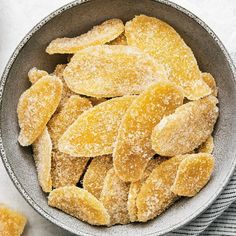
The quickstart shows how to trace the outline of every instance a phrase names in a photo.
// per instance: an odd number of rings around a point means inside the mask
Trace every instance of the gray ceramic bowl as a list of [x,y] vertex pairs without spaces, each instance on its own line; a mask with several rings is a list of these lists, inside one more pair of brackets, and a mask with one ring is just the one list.
[[[73,2],[61,8],[44,19],[24,38],[11,57],[3,75],[0,88],[1,108],[1,152],[2,158],[10,177],[20,192],[31,206],[48,220],[69,231],[78,235],[161,235],[182,226],[192,220],[207,208],[219,194],[227,183],[234,169],[236,162],[235,156],[236,130],[236,105],[235,73],[232,63],[223,45],[211,30],[198,18],[186,10],[168,1],[140,0],[93,0],[88,2],[80,1]],[[51,72],[57,63],[65,62],[65,56],[56,55],[50,56],[45,53],[45,49],[49,42],[57,37],[78,35],[85,32],[95,25],[107,19],[116,17],[126,21],[141,13],[151,16],[155,16],[167,22],[177,30],[192,49],[199,63],[201,70],[212,73],[216,80],[219,88],[220,116],[214,131],[215,146],[214,155],[216,159],[216,166],[213,177],[207,186],[194,198],[180,200],[163,214],[154,220],[144,224],[131,224],[124,226],[115,226],[110,228],[102,227],[94,227],[73,218],[55,209],[48,207],[46,195],[42,192],[38,184],[31,148],[21,148],[17,141],[19,130],[16,113],[17,102],[22,92],[26,90],[30,85],[27,79],[27,71],[34,66]]]

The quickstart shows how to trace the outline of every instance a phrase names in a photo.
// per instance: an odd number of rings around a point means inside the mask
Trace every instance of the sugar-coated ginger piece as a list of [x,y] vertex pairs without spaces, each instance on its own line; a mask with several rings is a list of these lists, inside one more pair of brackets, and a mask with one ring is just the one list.
[[93,159],[89,165],[83,179],[83,188],[90,192],[92,194],[99,199],[103,187],[105,176],[106,178],[107,173],[112,167],[113,166],[112,161],[112,156],[110,155],[105,155],[103,156],[97,157],[93,158]]
[[136,204],[138,211],[138,221],[145,222],[149,220],[154,218],[159,215],[164,211],[177,199],[177,195],[173,193],[170,189],[174,182],[176,175],[178,167],[181,162],[185,157],[183,154],[179,156],[175,156],[168,160],[163,162],[154,169],[142,186],[136,200]]
[[99,200],[86,190],[79,188],[75,186],[66,186],[54,190],[49,194],[48,201],[49,206],[57,208],[81,220],[93,225],[110,225],[110,217],[107,211],[103,205]]
[[60,151],[76,157],[90,157],[101,156],[107,154],[111,154],[113,150],[114,143],[117,136],[119,126],[124,115],[131,103],[135,100],[136,96],[126,96],[119,98],[115,98],[102,103],[88,110],[83,112],[78,118],[66,131],[62,136],[59,141],[58,146]]
[[213,76],[209,73],[208,73],[204,72],[206,73],[202,73],[202,78],[207,85],[211,88],[212,92],[211,94],[214,96],[217,96],[218,92],[217,85],[216,87],[216,82]]
[[171,188],[171,191],[177,195],[182,196],[192,197],[194,196],[206,185],[210,178],[212,174],[214,166],[214,158],[211,154],[205,153],[199,153],[197,154],[192,154],[186,155],[186,158],[180,163],[175,180]]
[[187,153],[192,151],[196,148],[207,139],[212,132],[216,121],[218,116],[218,108],[216,105],[218,101],[214,96],[209,96],[196,101],[189,102],[176,109],[176,111],[172,114],[163,118],[160,123],[157,124],[152,133],[152,147],[159,155],[164,156],[173,156]]
[[184,95],[190,100],[196,100],[210,94],[211,90],[206,83],[202,80],[200,71],[198,67],[197,62],[192,51],[186,44],[180,36],[171,26],[164,22],[156,18],[143,15],[134,17],[134,19],[126,23],[125,28],[125,34],[127,38],[128,45],[135,46],[148,53],[157,59],[159,63],[161,63],[169,67],[170,73],[169,79],[174,82],[178,85],[182,87],[184,91]]
[[108,43],[110,45],[127,45],[127,41],[126,37],[124,33],[123,33],[120,35],[115,39]]
[[30,82],[33,84],[43,77],[48,75],[48,73],[46,71],[37,69],[38,68],[34,67],[30,69],[28,73],[28,77]]
[[71,97],[67,99],[67,100],[58,113],[55,114],[51,119],[48,124],[48,127],[49,131],[53,144],[54,148],[57,148],[58,142],[60,138],[66,130],[78,117],[80,115],[86,110],[87,110],[92,107],[91,103],[87,98],[83,98],[78,95],[72,95]]
[[141,180],[134,182],[131,183],[130,186],[128,197],[127,207],[129,215],[130,221],[133,222],[137,221],[137,211],[136,202],[137,196],[140,190],[142,185],[156,166],[160,164],[162,160],[159,158],[156,159],[151,159],[148,163]]
[[101,45],[99,46],[89,47],[75,54],[64,71],[64,78],[69,88],[76,93],[82,94],[87,96],[96,97],[113,97],[131,94],[139,94],[149,86],[154,83],[168,78],[168,72],[165,67],[157,62],[153,57],[137,48],[121,45]]
[[210,135],[205,142],[202,143],[197,150],[197,152],[202,153],[207,153],[212,154],[214,147],[214,141],[212,135]]
[[116,142],[113,154],[114,167],[117,174],[123,181],[129,181],[134,182],[140,180],[148,162],[155,153],[151,146],[151,133],[156,124],[165,116],[173,113],[178,106],[182,105],[183,101],[183,95],[181,89],[171,82],[163,81],[151,86],[145,91],[137,97],[137,98],[131,105],[125,114],[120,125]]
[[46,127],[42,134],[39,136],[33,144],[33,154],[36,165],[36,167],[38,174],[38,180],[41,187],[44,192],[50,192],[52,189],[51,167],[52,144],[51,139],[47,128],[48,127]]
[[17,110],[19,126],[21,128],[18,140],[22,146],[27,146],[32,144],[43,131],[45,128],[47,123],[56,109],[60,101],[62,92],[62,88],[63,86],[61,80],[54,76],[45,76],[39,80],[34,84],[27,90],[22,94],[19,100]]
[[13,210],[9,208],[5,205],[4,204],[0,204],[0,235],[3,236],[21,236],[24,230],[25,224],[26,226],[27,221],[26,217],[20,213]]
[[104,98],[99,98],[93,97],[89,97],[89,99],[91,102],[93,106],[95,106],[101,103],[106,101],[108,99]]
[[73,157],[67,154],[59,152],[58,150],[54,150],[52,154],[52,167],[51,171],[52,179],[52,184],[54,188],[59,188],[59,187],[76,185],[79,181],[84,172],[85,172],[87,164],[90,158],[86,157]]
[[107,210],[111,218],[110,219],[110,225],[119,224],[125,224],[129,223],[129,217],[128,213],[127,206],[129,187],[129,183],[124,182],[121,180],[119,178],[115,173],[114,167],[108,171],[108,172],[105,178],[103,188],[101,194],[100,199],[104,206]]
[[101,45],[111,41],[118,37],[118,36],[124,32],[124,26],[123,22],[119,19],[111,19],[104,22],[100,25],[94,26],[91,30],[86,33],[74,38],[58,38],[54,40],[50,43],[46,49],[46,52],[50,54],[60,53],[61,54],[73,54],[79,51],[80,50],[90,46]]

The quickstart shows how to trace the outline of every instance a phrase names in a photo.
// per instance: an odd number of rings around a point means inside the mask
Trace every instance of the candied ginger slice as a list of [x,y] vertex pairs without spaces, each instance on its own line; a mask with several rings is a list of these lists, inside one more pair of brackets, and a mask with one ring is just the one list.
[[200,145],[200,146],[197,150],[197,152],[202,153],[207,153],[212,154],[214,147],[214,141],[212,135],[210,135],[205,142]]
[[102,45],[87,48],[75,54],[64,71],[64,78],[69,88],[76,93],[82,94],[87,96],[96,97],[113,97],[131,94],[138,94],[155,82],[165,80],[168,78],[168,72],[165,67],[157,62],[153,57],[137,48],[121,45]]
[[106,21],[99,25],[95,26],[89,31],[86,33],[74,38],[58,38],[54,40],[50,43],[46,49],[46,52],[50,54],[60,53],[61,54],[73,54],[79,51],[80,50],[90,46],[101,45],[111,41],[118,37],[123,31],[124,33],[124,26],[123,22],[119,19],[111,19]]
[[127,207],[128,196],[129,188],[129,184],[120,180],[116,174],[115,173],[114,168],[113,168],[108,171],[104,181],[104,183],[100,198],[100,199],[104,206],[108,211],[109,214],[111,218],[110,223],[111,225],[118,224],[125,224],[129,223],[129,217]]
[[104,181],[105,178],[107,173],[112,167],[113,166],[112,161],[112,156],[110,155],[105,155],[107,156],[96,157],[92,160],[88,167],[83,179],[83,188],[90,192],[92,194],[99,199],[103,187]]
[[27,146],[32,144],[43,131],[45,128],[47,123],[56,109],[59,103],[61,98],[62,88],[63,87],[61,81],[57,77],[53,76],[44,76],[27,90],[22,94],[19,100],[17,109],[18,119],[19,125],[21,129],[20,134],[18,139],[20,144],[23,146]]
[[138,221],[145,222],[159,215],[164,211],[177,199],[177,195],[173,193],[170,189],[174,182],[176,175],[178,167],[181,162],[185,157],[184,155],[176,156],[168,160],[163,162],[154,169],[142,186],[136,200],[136,204],[138,211]]
[[86,190],[79,188],[75,186],[64,186],[66,187],[61,187],[54,190],[49,194],[48,201],[49,206],[55,207],[81,220],[93,225],[110,225],[110,217],[107,211],[101,202]]
[[131,103],[135,100],[136,96],[126,96],[119,98],[115,98],[102,103],[84,112],[78,118],[66,131],[62,136],[59,141],[58,145],[60,151],[71,155],[80,157],[81,156],[90,157],[101,156],[107,154],[111,154],[113,150],[114,143],[117,135],[121,120]]
[[84,172],[85,172],[87,164],[90,158],[86,157],[73,157],[67,154],[62,153],[57,150],[54,150],[52,156],[52,168],[51,172],[52,178],[52,184],[54,188],[58,188],[60,187],[67,186],[76,185],[79,181]]
[[48,75],[48,73],[46,71],[37,69],[38,68],[34,67],[30,69],[28,73],[28,77],[30,82],[33,84],[43,77]]
[[152,147],[159,155],[164,156],[173,156],[187,153],[192,151],[196,148],[207,139],[212,132],[216,121],[218,116],[218,108],[215,104],[219,101],[213,96],[209,96],[196,101],[189,102],[176,109],[176,111],[172,114],[163,118],[160,123],[157,124],[152,133]]
[[52,144],[51,140],[47,127],[46,127],[42,134],[39,136],[33,144],[33,148],[34,158],[36,164],[36,168],[38,173],[38,177],[39,183],[42,188],[44,192],[50,192],[52,189],[51,168],[51,162],[52,148]]
[[115,39],[108,43],[110,45],[127,45],[127,41],[126,37],[124,33],[123,33],[120,35]]
[[148,163],[143,176],[141,180],[134,182],[131,183],[130,186],[127,205],[130,221],[133,222],[137,221],[137,211],[136,202],[137,196],[140,190],[142,185],[148,177],[155,167],[161,163],[161,159],[151,159]]
[[202,78],[206,84],[210,87],[212,91],[212,95],[215,96],[217,96],[218,92],[217,85],[216,87],[216,82],[213,76],[209,73],[202,73]]
[[210,178],[213,171],[214,165],[214,158],[211,154],[205,153],[200,153],[196,154],[192,154],[186,155],[186,158],[180,163],[175,180],[171,188],[171,191],[177,195],[190,197],[194,196],[206,185]]
[[13,210],[9,208],[5,205],[4,204],[0,204],[0,235],[5,236],[18,236],[22,235],[25,226],[27,222],[27,220],[25,216],[20,213]]
[[178,106],[182,105],[183,101],[183,97],[182,90],[174,84],[167,81],[163,81],[151,86],[139,96],[137,98],[130,106],[123,118],[119,129],[117,139],[113,153],[113,157],[114,167],[118,176],[124,181],[129,181],[134,182],[141,179],[144,170],[148,162],[155,153],[152,149],[151,144],[151,133],[156,124],[166,115],[173,113]]
[[61,110],[52,117],[48,124],[48,128],[53,144],[54,148],[57,148],[58,142],[60,138],[66,130],[78,117],[80,115],[86,110],[87,110],[92,107],[91,103],[87,98],[83,98],[78,95],[72,95],[65,103]]
[[134,19],[126,23],[125,28],[125,34],[127,38],[128,45],[135,46],[148,53],[157,59],[159,63],[161,63],[169,67],[170,71],[170,75],[169,79],[174,82],[178,85],[182,87],[184,91],[184,95],[190,100],[196,100],[210,94],[211,90],[206,83],[202,80],[200,71],[196,60],[192,51],[185,43],[178,33],[168,24],[156,18],[143,15],[134,17]]

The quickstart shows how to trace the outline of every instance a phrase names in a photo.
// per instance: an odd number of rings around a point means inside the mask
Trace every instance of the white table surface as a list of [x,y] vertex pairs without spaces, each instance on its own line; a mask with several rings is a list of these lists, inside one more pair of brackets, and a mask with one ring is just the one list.
[[[70,2],[70,0],[0,0],[0,74],[2,74],[4,67],[12,52],[20,41],[31,28],[43,18],[56,9],[65,4]],[[172,0],[176,3],[191,11],[208,24],[215,32],[223,42],[227,49],[234,58],[236,58],[236,0]],[[25,214],[29,220],[23,236],[53,236],[51,235],[63,236],[70,235],[52,224],[43,218],[30,207],[16,189],[7,174],[0,160],[0,202],[8,204],[14,208],[19,210]]]

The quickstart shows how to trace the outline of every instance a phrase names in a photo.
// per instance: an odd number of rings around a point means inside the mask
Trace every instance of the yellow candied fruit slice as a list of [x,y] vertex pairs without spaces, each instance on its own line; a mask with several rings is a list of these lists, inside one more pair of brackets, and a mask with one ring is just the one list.
[[75,54],[64,71],[64,78],[69,88],[76,93],[82,94],[87,96],[96,97],[113,97],[131,94],[138,94],[154,83],[168,78],[168,72],[165,67],[157,62],[153,57],[137,48],[121,45],[101,45],[87,48]]
[[159,155],[166,156],[173,156],[190,152],[196,148],[207,139],[212,132],[216,121],[218,116],[218,108],[215,104],[219,101],[213,96],[210,96],[205,98],[187,103],[176,109],[176,111],[172,114],[163,118],[159,124],[155,127],[152,133],[152,147]]
[[46,127],[42,134],[39,136],[33,144],[33,149],[34,159],[36,164],[36,168],[38,173],[38,177],[39,183],[42,188],[44,192],[50,192],[52,189],[51,168],[51,162],[52,148],[52,144],[51,140],[47,127]]
[[43,77],[48,75],[48,73],[46,71],[37,69],[38,68],[34,67],[30,69],[28,73],[28,77],[30,82],[33,84]]
[[92,107],[91,103],[87,98],[83,98],[78,95],[72,95],[65,103],[61,110],[52,117],[48,124],[48,128],[53,144],[54,148],[57,148],[58,142],[60,138],[66,130],[78,117],[80,115],[86,110]]
[[170,75],[169,79],[174,82],[178,85],[182,87],[184,91],[184,95],[190,100],[196,100],[210,94],[211,90],[206,83],[202,80],[200,71],[198,67],[197,62],[192,51],[185,43],[178,33],[168,24],[156,18],[143,15],[134,17],[134,19],[126,23],[125,28],[125,34],[127,38],[128,45],[135,46],[155,57],[159,62],[168,66],[170,70]]
[[103,102],[107,101],[107,99],[105,98],[99,98],[93,97],[89,97],[89,99],[91,102],[93,106],[95,106]]
[[124,33],[120,35],[115,39],[108,43],[110,45],[127,45],[127,40],[125,34]]
[[13,210],[12,210],[5,205],[4,204],[0,204],[0,235],[5,236],[18,236],[22,235],[25,226],[27,221],[26,217],[20,213]]
[[148,162],[155,153],[152,149],[151,144],[151,133],[156,124],[165,116],[173,113],[178,106],[182,105],[183,101],[183,97],[182,90],[174,84],[166,81],[167,82],[160,82],[150,87],[140,95],[137,98],[130,106],[123,118],[119,129],[116,144],[113,153],[113,157],[114,167],[118,176],[124,181],[129,181],[134,182],[140,180]]
[[214,158],[211,154],[205,153],[197,153],[199,154],[194,154],[186,155],[187,157],[180,163],[175,180],[171,188],[171,191],[177,195],[190,197],[194,196],[206,185],[210,178],[213,171],[214,165]]
[[211,154],[213,152],[214,146],[214,141],[212,135],[210,135],[205,142],[201,144],[197,151],[201,153],[207,153]]
[[164,211],[177,199],[177,195],[173,193],[170,189],[174,182],[176,175],[178,167],[181,162],[185,157],[184,155],[176,156],[162,163],[155,168],[143,184],[138,195],[136,200],[136,204],[138,211],[138,221],[145,222],[159,215]]
[[212,95],[215,96],[217,96],[218,92],[217,85],[216,87],[216,82],[213,76],[209,73],[205,73],[207,72],[203,73],[202,74],[202,78],[206,84],[210,87],[212,91]]
[[59,141],[58,145],[60,151],[68,154],[74,156],[81,157],[79,156],[90,157],[101,156],[107,154],[111,154],[113,150],[114,143],[117,135],[121,120],[131,103],[135,100],[136,96],[126,96],[119,98],[115,98],[102,103],[86,111],[78,117],[78,118],[66,131],[62,136]]
[[74,38],[59,38],[54,40],[50,43],[46,49],[46,52],[50,54],[60,53],[61,54],[72,54],[77,52],[80,50],[90,46],[101,45],[111,41],[118,37],[124,30],[124,26],[123,22],[119,19],[111,19],[104,22],[100,25],[93,27],[91,30],[86,33]]
[[83,179],[83,188],[90,192],[92,194],[99,199],[103,187],[105,176],[106,178],[107,173],[112,167],[113,165],[112,160],[112,156],[110,155],[104,155],[106,156],[96,157],[94,158],[89,165]]
[[84,172],[85,172],[86,166],[90,158],[84,157],[73,157],[69,155],[62,153],[57,150],[54,150],[52,154],[52,168],[51,172],[52,178],[52,184],[54,188],[58,188],[60,187],[67,186],[76,185],[79,181]]
[[137,211],[136,202],[137,196],[140,190],[142,185],[148,177],[153,170],[155,168],[160,164],[163,158],[162,159],[158,158],[159,159],[153,159],[149,161],[147,166],[144,172],[144,174],[141,180],[134,182],[131,183],[130,186],[127,205],[130,221],[133,222],[137,221]]
[[54,190],[49,194],[48,201],[49,206],[55,207],[81,220],[93,225],[110,225],[110,217],[107,211],[101,202],[86,190],[79,188],[75,186],[66,186]]
[[111,218],[110,223],[110,225],[119,224],[125,224],[129,223],[129,217],[127,207],[128,196],[129,188],[129,184],[120,180],[116,174],[115,173],[114,168],[113,168],[108,171],[106,176],[104,182],[103,188],[101,194],[100,199],[104,206],[108,211],[109,214]]
[[57,77],[53,76],[44,76],[27,90],[22,94],[19,100],[17,109],[18,119],[19,125],[21,129],[20,134],[18,139],[19,143],[23,146],[27,146],[32,144],[43,131],[45,128],[47,123],[56,109],[59,103],[61,98],[62,88],[63,87],[61,81]]

